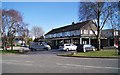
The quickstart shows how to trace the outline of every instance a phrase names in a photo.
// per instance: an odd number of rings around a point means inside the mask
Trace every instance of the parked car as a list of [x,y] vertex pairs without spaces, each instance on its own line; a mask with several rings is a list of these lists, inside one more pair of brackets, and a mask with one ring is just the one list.
[[78,44],[77,47],[77,52],[82,52],[91,51],[95,51],[95,47],[89,44]]
[[114,44],[115,48],[118,49],[118,44]]
[[77,48],[77,46],[73,44],[64,44],[60,46],[59,45],[59,50],[63,50],[67,51],[72,50],[76,50]]
[[30,42],[29,48],[32,50],[45,50],[43,49],[47,50],[50,50],[51,48],[51,46],[44,42]]

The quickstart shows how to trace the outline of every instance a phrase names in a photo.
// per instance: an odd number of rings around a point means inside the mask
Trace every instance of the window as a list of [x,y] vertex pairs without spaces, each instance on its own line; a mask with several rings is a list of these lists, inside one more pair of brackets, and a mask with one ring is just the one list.
[[118,31],[115,31],[114,34],[114,36],[117,36],[118,35]]
[[49,38],[49,35],[46,35],[45,38]]
[[60,37],[60,34],[58,33],[57,32],[56,37]]
[[75,35],[80,35],[80,31],[79,30],[75,30]]
[[67,32],[65,32],[65,36],[67,36]]
[[59,33],[60,37],[62,36],[62,33]]
[[88,30],[84,30],[84,34],[88,34]]
[[97,31],[95,31],[96,36],[97,35]]
[[65,35],[70,36],[70,31],[69,31],[65,33],[67,34]]
[[54,37],[53,36],[53,34],[50,34],[50,38]]
[[81,30],[81,34],[83,34],[83,31],[82,33],[83,30]]
[[93,32],[94,31],[90,30],[90,34],[93,34]]
[[53,34],[53,37],[56,37],[56,34]]
[[73,36],[74,34],[74,32],[72,31],[70,31],[70,36]]
[[50,33],[49,35],[46,35],[45,38],[51,38],[51,37]]
[[66,36],[66,33],[64,32],[62,32],[62,36]]

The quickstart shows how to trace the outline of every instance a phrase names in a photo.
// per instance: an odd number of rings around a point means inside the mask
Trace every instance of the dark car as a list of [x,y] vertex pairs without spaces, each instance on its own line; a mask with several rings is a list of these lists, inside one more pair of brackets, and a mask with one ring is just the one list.
[[89,44],[78,44],[77,47],[77,52],[82,52],[91,51],[95,51],[95,47]]

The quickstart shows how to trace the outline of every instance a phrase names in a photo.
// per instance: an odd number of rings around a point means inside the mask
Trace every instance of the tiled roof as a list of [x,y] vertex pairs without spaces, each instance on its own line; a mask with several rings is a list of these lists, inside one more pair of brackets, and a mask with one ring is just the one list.
[[53,29],[46,34],[44,35],[51,34],[62,32],[75,30],[78,30],[82,27],[90,22],[94,22],[90,20],[89,20],[87,21],[86,21],[78,23],[72,23],[72,25],[69,25],[62,27],[54,29]]

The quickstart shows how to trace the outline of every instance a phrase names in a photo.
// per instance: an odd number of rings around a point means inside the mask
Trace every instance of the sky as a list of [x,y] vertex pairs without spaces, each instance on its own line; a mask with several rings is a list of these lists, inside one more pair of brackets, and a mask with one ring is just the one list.
[[30,25],[27,27],[31,30],[33,26],[37,26],[41,27],[44,31],[46,33],[51,30],[55,28],[57,28],[63,26],[72,24],[73,20],[74,22],[78,22],[79,20],[78,16],[79,2],[2,2],[2,9],[7,9],[5,10],[14,9],[18,11],[22,14],[24,22]]

